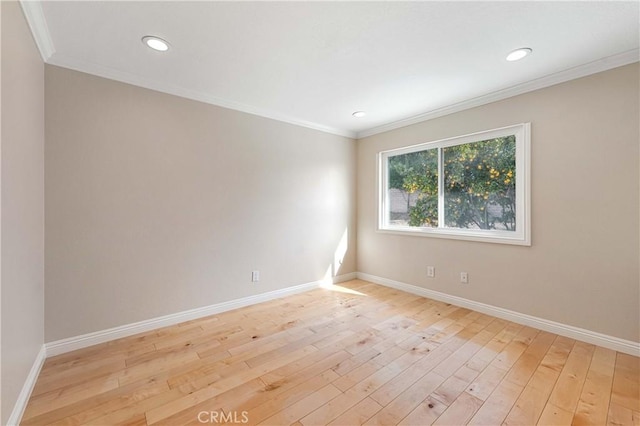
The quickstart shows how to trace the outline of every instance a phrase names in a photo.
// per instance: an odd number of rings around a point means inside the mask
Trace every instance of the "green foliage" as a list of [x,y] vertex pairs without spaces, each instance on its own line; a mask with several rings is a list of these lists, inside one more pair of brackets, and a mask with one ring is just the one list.
[[[515,135],[450,147],[442,148],[444,180],[445,225],[449,227],[462,228],[496,229],[515,230]],[[424,151],[389,157],[389,186],[411,194],[418,193],[415,205],[409,207],[409,226],[437,226],[438,220],[438,148]]]
[[437,212],[438,198],[438,153],[437,148],[423,151],[390,157],[389,162],[389,188],[401,189],[410,194],[418,193],[416,205],[409,208],[409,226],[437,226],[438,220]]
[[422,195],[418,199],[415,206],[411,207],[409,211],[409,226],[421,226],[438,227],[438,214],[437,216],[438,200],[437,195],[426,196]]
[[445,224],[450,227],[465,228],[496,229],[496,224],[501,224],[500,228],[515,231],[515,135],[479,142],[456,146],[444,149]]

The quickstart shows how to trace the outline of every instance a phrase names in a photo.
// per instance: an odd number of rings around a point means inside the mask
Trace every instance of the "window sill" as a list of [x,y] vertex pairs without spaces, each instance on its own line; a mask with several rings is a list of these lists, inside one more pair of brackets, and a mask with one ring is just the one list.
[[464,231],[453,229],[435,229],[423,228],[401,227],[392,227],[388,228],[378,228],[377,231],[379,233],[408,236],[426,237],[458,240],[502,244],[526,246],[531,246],[530,238],[521,234],[513,235],[513,232],[489,231],[475,230],[477,231]]

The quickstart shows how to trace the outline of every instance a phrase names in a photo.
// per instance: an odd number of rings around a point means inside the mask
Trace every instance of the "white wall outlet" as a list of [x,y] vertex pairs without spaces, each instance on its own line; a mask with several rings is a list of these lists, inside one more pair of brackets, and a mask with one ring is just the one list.
[[434,278],[435,276],[435,267],[433,266],[427,266],[427,276],[431,278]]
[[259,282],[260,278],[260,272],[256,270],[257,271],[252,271],[251,280],[253,282]]
[[460,275],[460,282],[465,284],[468,283],[468,274],[465,272],[461,272]]

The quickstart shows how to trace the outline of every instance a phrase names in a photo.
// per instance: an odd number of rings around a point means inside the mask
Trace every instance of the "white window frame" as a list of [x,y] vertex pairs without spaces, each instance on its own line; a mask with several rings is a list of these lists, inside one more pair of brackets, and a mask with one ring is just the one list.
[[[531,215],[530,188],[531,184],[530,149],[530,123],[522,123],[516,125],[449,138],[401,148],[379,152],[377,157],[378,193],[378,232],[402,235],[420,236],[528,246],[531,246]],[[442,148],[482,141],[496,138],[515,135],[516,143],[516,231],[449,228],[444,227],[444,195],[442,165]],[[394,225],[389,225],[388,192],[388,158],[394,156],[435,148],[439,148],[438,163],[439,172],[438,177],[438,227],[417,227]]]

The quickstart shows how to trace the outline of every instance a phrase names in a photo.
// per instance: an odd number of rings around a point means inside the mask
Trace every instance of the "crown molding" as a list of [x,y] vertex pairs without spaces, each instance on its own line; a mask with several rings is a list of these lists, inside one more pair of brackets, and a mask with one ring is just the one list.
[[149,79],[130,73],[69,57],[56,53],[45,18],[41,1],[35,0],[20,0],[22,9],[44,62],[66,68],[177,96],[250,114],[353,139],[359,139],[433,119],[554,85],[636,62],[640,61],[640,49],[634,49],[604,58],[514,86],[433,110],[411,117],[357,132],[328,126],[303,120],[273,111],[220,98],[201,92]]
[[148,79],[129,73],[62,55],[56,52],[47,24],[42,7],[41,1],[35,0],[20,0],[21,7],[44,62],[50,64],[145,88],[226,108],[278,121],[353,139],[356,137],[356,132],[332,127],[303,120],[273,111],[252,106],[212,96],[205,93]]
[[189,99],[274,120],[323,132],[354,139],[357,133],[348,130],[335,128],[312,122],[302,120],[270,110],[260,108],[212,96],[206,93],[157,81],[127,72],[70,57],[57,53],[46,62],[49,64],[58,66],[140,87]]
[[437,109],[411,117],[368,129],[357,133],[357,139],[363,138],[440,117],[490,103],[551,86],[636,62],[640,61],[640,49],[634,49],[607,57],[585,64],[501,90]]
[[44,14],[41,2],[33,0],[29,1],[24,0],[20,0],[20,4],[34,39],[44,62],[47,62],[55,52],[54,44],[51,38],[50,34]]

